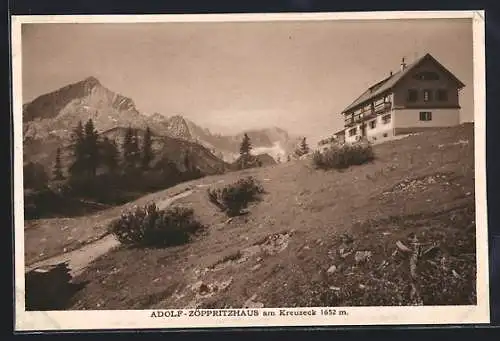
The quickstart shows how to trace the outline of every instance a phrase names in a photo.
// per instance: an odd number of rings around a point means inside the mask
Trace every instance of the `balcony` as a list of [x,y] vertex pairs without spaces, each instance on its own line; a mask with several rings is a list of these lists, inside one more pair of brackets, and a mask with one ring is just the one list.
[[377,114],[384,112],[385,112],[391,109],[392,105],[392,103],[390,102],[384,102],[374,107],[374,113]]
[[344,126],[347,128],[351,127],[358,123],[361,123],[365,121],[373,118],[380,114],[384,114],[392,108],[392,102],[384,102],[374,106],[373,106],[368,109],[363,110],[355,116],[352,114],[346,115],[347,117],[344,122]]
[[363,118],[368,119],[372,118],[381,113],[383,113],[391,109],[393,103],[389,102],[384,102],[379,104],[361,112],[361,115],[363,115]]
[[363,119],[368,119],[372,118],[376,116],[376,113],[375,112],[370,110],[367,110],[363,112],[362,111]]
[[355,123],[353,119],[347,119],[349,120],[345,120],[345,127],[350,127],[354,125]]

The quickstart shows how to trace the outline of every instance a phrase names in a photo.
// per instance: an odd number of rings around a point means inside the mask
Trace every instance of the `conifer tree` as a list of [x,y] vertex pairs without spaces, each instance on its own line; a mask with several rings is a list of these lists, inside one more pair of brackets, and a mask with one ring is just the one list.
[[134,168],[133,143],[133,132],[131,127],[129,126],[126,131],[124,139],[122,148],[123,150],[123,160],[124,164],[125,172],[127,172]]
[[84,166],[87,172],[90,177],[95,177],[97,169],[99,165],[98,135],[93,123],[92,119],[89,119],[85,125],[84,131],[85,135],[84,142],[84,149],[85,161]]
[[241,166],[242,168],[246,168],[249,162],[250,158],[250,152],[252,148],[251,142],[249,136],[245,133],[242,141],[240,147],[240,158]]
[[138,133],[136,128],[134,132],[132,140],[132,148],[131,146],[132,153],[133,159],[132,157],[133,163],[133,167],[137,169],[140,165],[141,161],[141,155],[140,151]]
[[250,152],[252,148],[251,143],[249,136],[245,133],[241,144],[240,147],[240,155],[248,155]]
[[143,168],[144,169],[148,169],[153,158],[152,142],[151,131],[149,127],[147,127],[145,132],[143,141],[142,150],[141,164]]
[[84,137],[84,130],[83,126],[82,121],[79,121],[73,132],[73,136],[76,141],[83,141]]
[[309,153],[309,147],[306,140],[306,137],[303,137],[298,147],[295,151],[295,153],[294,153],[296,157],[299,157]]
[[77,125],[74,129],[72,139],[73,137],[73,161],[68,170],[68,171],[73,179],[81,175],[84,171],[84,131],[83,126],[80,120]]
[[308,154],[309,152],[309,147],[306,140],[306,137],[304,137],[301,142],[300,147],[302,155]]
[[101,152],[102,162],[107,169],[109,173],[116,173],[118,168],[119,160],[119,154],[118,149],[114,140],[111,140],[106,136],[101,144]]
[[186,168],[186,172],[191,172],[192,168],[190,160],[188,151],[186,151],[184,155],[184,159],[183,159],[185,170]]
[[64,178],[62,170],[61,159],[61,151],[59,147],[58,147],[56,152],[56,156],[53,171],[53,179],[56,180],[63,180]]
[[41,164],[34,162],[29,162],[23,166],[23,184],[24,188],[41,189],[46,188],[48,181],[48,177],[43,166]]

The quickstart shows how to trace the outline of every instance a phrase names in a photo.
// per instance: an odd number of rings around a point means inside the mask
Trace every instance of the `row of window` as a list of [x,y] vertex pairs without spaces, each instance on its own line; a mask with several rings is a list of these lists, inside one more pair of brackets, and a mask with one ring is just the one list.
[[[428,102],[433,101],[434,93],[437,101],[444,102],[448,100],[448,94],[447,90],[443,89],[439,89],[435,91],[427,89],[423,90],[422,91],[422,98],[424,102]],[[409,89],[408,92],[408,102],[417,102],[419,99],[419,91],[415,89]]]
[[[363,120],[363,116],[359,115],[355,115],[357,116],[349,117],[349,118],[345,120],[345,125],[352,124],[359,121]],[[390,121],[390,114],[388,114],[383,116],[382,117],[382,122],[385,123],[389,123]],[[386,122],[388,118],[389,118],[389,122]]]
[[[382,122],[383,124],[387,124],[391,122],[391,114],[387,114],[387,115],[382,116]],[[357,131],[357,127],[354,127],[348,131],[349,136],[353,136],[356,135]],[[370,129],[375,129],[376,127],[377,121],[375,120],[373,120],[369,122],[369,125]]]
[[360,117],[364,114],[370,114],[372,113],[390,109],[390,108],[392,104],[390,100],[390,97],[386,96],[384,96],[384,97],[361,108],[356,110],[353,114],[352,112],[352,117]]
[[[419,120],[422,121],[431,121],[432,119],[432,112],[424,111],[426,112],[420,112],[419,115]],[[383,124],[387,124],[391,122],[391,116],[392,115],[389,114],[382,116],[382,122]],[[369,128],[371,129],[375,129],[377,124],[377,120],[373,120],[369,122]],[[357,131],[357,127],[348,130],[348,132],[349,136],[353,136],[356,135]]]

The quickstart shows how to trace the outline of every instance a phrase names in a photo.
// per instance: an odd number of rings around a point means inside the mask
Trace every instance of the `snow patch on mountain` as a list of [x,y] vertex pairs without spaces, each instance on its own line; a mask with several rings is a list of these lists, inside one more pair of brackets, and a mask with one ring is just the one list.
[[288,154],[286,150],[284,149],[279,141],[275,141],[271,147],[254,147],[252,150],[252,154],[256,155],[261,154],[268,154],[276,160],[280,159],[283,160],[286,156]]

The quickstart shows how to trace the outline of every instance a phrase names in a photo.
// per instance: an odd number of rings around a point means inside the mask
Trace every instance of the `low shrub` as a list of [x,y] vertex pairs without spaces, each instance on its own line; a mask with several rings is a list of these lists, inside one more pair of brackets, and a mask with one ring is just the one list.
[[131,211],[125,213],[117,220],[110,225],[110,232],[113,233],[122,244],[129,245],[151,247],[163,247],[183,244],[188,242],[193,234],[194,234],[204,227],[195,219],[193,210],[189,208],[179,207],[172,207],[165,210],[159,210],[156,205],[153,203],[142,207],[138,207]]
[[250,202],[258,201],[260,198],[260,194],[264,193],[264,190],[262,186],[257,180],[252,177],[247,177],[238,180],[238,181],[223,188],[215,189],[208,189],[207,192],[209,200],[212,203],[229,216],[231,217],[236,216],[241,214],[243,209],[247,208]]
[[29,162],[23,166],[23,185],[25,189],[34,189],[38,190],[43,189],[48,185],[49,177],[45,169],[41,164],[34,162]]
[[24,189],[24,218],[27,220],[47,218],[75,216],[95,211],[99,209],[98,207],[93,207],[67,195],[64,191],[59,189],[46,187],[46,188],[36,190],[32,189]]
[[365,142],[362,143],[338,145],[334,145],[322,152],[316,151],[313,153],[312,160],[316,168],[323,169],[344,169],[354,165],[360,165],[374,160],[375,156],[371,144]]

